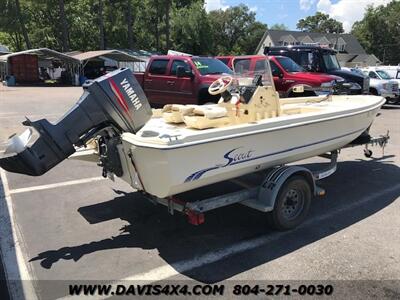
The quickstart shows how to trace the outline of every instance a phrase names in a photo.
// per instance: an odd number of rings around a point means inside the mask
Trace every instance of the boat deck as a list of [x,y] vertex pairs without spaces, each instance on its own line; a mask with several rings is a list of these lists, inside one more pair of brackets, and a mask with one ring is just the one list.
[[373,106],[382,105],[383,98],[372,96],[349,96],[332,96],[332,100],[324,100],[324,97],[315,97],[299,98],[281,99],[281,112],[279,116],[270,117],[251,122],[235,124],[214,128],[203,129],[201,130],[187,127],[184,123],[176,124],[168,123],[161,117],[153,117],[137,134],[127,133],[123,133],[123,139],[137,145],[145,145],[152,144],[160,147],[186,143],[190,143],[205,139],[214,140],[218,140],[222,136],[239,135],[262,130],[266,130],[289,126],[295,126],[302,123],[317,122],[322,119],[335,118],[354,113],[358,113],[369,109]]

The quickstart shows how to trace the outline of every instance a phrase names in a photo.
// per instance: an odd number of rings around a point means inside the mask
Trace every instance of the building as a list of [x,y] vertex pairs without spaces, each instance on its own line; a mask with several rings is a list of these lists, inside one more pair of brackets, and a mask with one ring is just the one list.
[[319,45],[323,47],[328,47],[338,51],[337,57],[341,65],[341,66],[352,67],[360,66],[360,67],[380,64],[382,62],[373,54],[367,54],[356,38],[350,34],[319,33],[315,32],[289,31],[283,30],[267,30],[259,43],[255,52],[257,54],[263,54],[264,48],[268,46],[278,46],[301,45]]

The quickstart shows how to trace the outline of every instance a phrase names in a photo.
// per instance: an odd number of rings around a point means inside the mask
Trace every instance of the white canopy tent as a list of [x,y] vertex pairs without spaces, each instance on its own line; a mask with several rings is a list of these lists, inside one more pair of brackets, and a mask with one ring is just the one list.
[[146,61],[133,55],[127,53],[119,50],[99,50],[95,51],[90,51],[71,55],[70,56],[80,61],[80,74],[83,74],[84,67],[86,66],[89,61],[97,61],[102,60],[104,61],[111,60],[116,62],[118,67],[127,67],[134,71],[138,71],[142,70],[146,63]]

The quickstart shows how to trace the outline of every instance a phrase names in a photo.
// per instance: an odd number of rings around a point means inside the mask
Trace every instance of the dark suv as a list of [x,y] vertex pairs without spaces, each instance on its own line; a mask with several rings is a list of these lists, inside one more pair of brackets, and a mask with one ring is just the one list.
[[264,50],[264,54],[269,55],[278,55],[290,57],[292,59],[298,64],[308,71],[313,72],[325,73],[342,77],[346,82],[351,83],[349,94],[361,94],[369,92],[369,78],[366,76],[362,76],[346,70],[342,70],[336,56],[336,51],[332,49],[318,46],[308,45],[294,45],[292,46],[288,46],[266,47]]

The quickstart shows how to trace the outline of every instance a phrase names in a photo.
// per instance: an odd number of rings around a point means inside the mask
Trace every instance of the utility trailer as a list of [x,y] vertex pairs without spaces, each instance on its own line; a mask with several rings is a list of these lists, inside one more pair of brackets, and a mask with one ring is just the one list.
[[364,146],[364,155],[368,158],[372,156],[372,152],[368,146],[379,146],[383,151],[389,139],[389,132],[384,135],[374,138],[368,135],[362,136],[344,147],[335,151],[318,156],[330,160],[322,169],[312,171],[306,167],[294,165],[286,165],[278,166],[262,172],[261,180],[255,183],[250,184],[241,180],[240,178],[228,180],[241,188],[238,191],[222,194],[201,200],[194,201],[185,199],[185,197],[173,196],[165,198],[160,198],[144,193],[145,198],[156,204],[161,204],[167,207],[170,214],[173,215],[175,211],[186,215],[190,224],[195,225],[199,225],[205,222],[205,213],[209,211],[229,205],[239,203],[248,207],[267,213],[271,226],[279,230],[288,230],[294,228],[303,222],[307,216],[311,203],[313,197],[324,196],[326,192],[323,188],[317,185],[318,180],[326,178],[335,173],[337,169],[337,159],[341,149],[359,146]]

